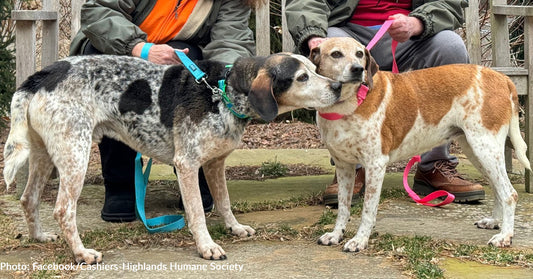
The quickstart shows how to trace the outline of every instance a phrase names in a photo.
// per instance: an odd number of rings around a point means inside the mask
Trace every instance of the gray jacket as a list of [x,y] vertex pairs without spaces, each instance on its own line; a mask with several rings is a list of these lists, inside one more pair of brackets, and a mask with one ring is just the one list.
[[[290,32],[295,42],[297,49],[303,54],[309,54],[307,42],[309,38],[315,36],[322,37],[326,37],[327,33],[327,28],[333,26],[343,26],[348,22],[357,6],[359,0],[287,0],[286,9],[286,16]],[[424,31],[420,36],[412,37],[412,40],[423,39],[433,35],[443,30],[453,30],[461,26],[464,21],[463,8],[468,7],[468,2],[464,0],[412,0],[412,10],[409,15],[419,18],[424,23]]]
[[[146,40],[147,35],[138,27],[148,15],[156,3],[156,0],[89,0],[82,6],[81,27],[72,42],[70,48],[70,55],[80,54],[88,41],[97,49],[106,54],[129,55],[135,45]],[[201,46],[204,59],[215,60],[231,64],[240,56],[248,57],[255,54],[255,44],[252,31],[248,28],[248,20],[250,16],[251,9],[241,1],[231,0],[207,0],[212,2],[211,9],[201,25],[186,42]]]

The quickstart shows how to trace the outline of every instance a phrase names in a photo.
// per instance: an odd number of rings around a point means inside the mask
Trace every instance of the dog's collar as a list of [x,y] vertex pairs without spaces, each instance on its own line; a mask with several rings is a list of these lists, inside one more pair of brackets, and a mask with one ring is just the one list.
[[[360,85],[360,86],[357,93],[357,102],[358,108],[366,98],[367,94],[369,90],[368,85],[367,87],[364,83]],[[345,115],[338,113],[324,113],[318,112],[319,116],[327,120],[337,120],[342,119]]]
[[226,65],[226,70],[224,74],[224,79],[218,80],[218,89],[220,89],[219,94],[220,92],[221,99],[230,112],[235,116],[241,119],[246,119],[251,118],[248,116],[237,112],[233,109],[234,105],[229,98],[226,93],[226,80],[229,75],[230,74],[232,65]]
[[207,74],[200,69],[185,53],[175,50],[176,55],[179,57],[183,64],[195,78],[195,80],[198,84],[202,82],[213,92],[213,101],[221,99],[225,105],[229,110],[232,114],[241,119],[247,119],[251,117],[237,112],[233,109],[234,105],[229,98],[226,93],[226,80],[231,70],[232,65],[227,65],[223,74],[224,78],[218,81],[218,87],[213,87],[208,83],[206,78]]

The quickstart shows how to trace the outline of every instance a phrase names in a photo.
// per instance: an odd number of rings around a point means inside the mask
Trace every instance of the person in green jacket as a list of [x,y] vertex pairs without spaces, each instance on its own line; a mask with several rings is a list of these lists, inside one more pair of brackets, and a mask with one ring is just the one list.
[[[160,64],[177,64],[181,63],[174,50],[184,51],[192,60],[209,59],[231,64],[239,57],[247,57],[255,55],[255,44],[252,31],[247,27],[252,7],[260,2],[251,0],[224,0],[220,1],[208,0],[150,0],[146,1],[132,0],[90,0],[83,4],[81,12],[81,28],[73,39],[70,48],[70,55],[106,54],[135,56]],[[104,137],[99,145],[105,189],[105,201],[101,214],[102,220],[114,222],[126,222],[135,220],[134,161],[136,152],[124,144],[111,138]],[[213,207],[213,200],[208,188],[202,169],[200,169],[199,178],[203,204],[205,212],[211,211]]]
[[[324,1],[313,0],[287,0],[286,15],[289,28],[297,49],[301,54],[308,55],[311,50],[329,37],[353,37],[365,45],[369,43],[386,19],[395,19],[387,33],[371,50],[371,54],[382,70],[390,71],[392,67],[391,43],[393,39],[399,42],[396,52],[396,58],[399,70],[421,69],[440,65],[469,62],[467,50],[460,36],[452,31],[463,24],[463,8],[468,6],[467,1],[461,0],[331,0]],[[449,153],[449,143],[422,154],[415,176],[413,190],[419,194],[424,195],[436,190],[446,190],[456,196],[455,202],[470,202],[484,199],[485,193],[481,185],[464,179],[456,170],[458,159]],[[324,195],[325,203],[331,205],[337,204],[338,185],[335,181],[326,188]],[[353,197],[360,197],[364,184],[364,168],[358,165]]]

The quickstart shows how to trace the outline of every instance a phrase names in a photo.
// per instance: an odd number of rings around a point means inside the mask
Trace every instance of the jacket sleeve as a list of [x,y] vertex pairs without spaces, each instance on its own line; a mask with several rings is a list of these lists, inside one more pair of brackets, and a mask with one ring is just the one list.
[[222,4],[216,20],[210,32],[210,42],[206,44],[203,50],[204,59],[215,60],[230,64],[240,57],[247,57],[255,55],[255,43],[252,30],[248,26],[251,9],[240,1],[230,0],[225,0]]
[[410,16],[416,17],[422,21],[424,26],[423,34],[410,38],[414,40],[423,39],[432,36],[441,31],[446,30],[453,30],[461,27],[464,22],[464,13],[463,9],[468,6],[468,2],[463,0],[425,1],[417,1],[413,1],[414,9],[409,15]]
[[82,6],[81,15],[81,26],[80,30],[90,41],[95,48],[106,54],[130,55],[134,46],[138,43],[146,40],[146,34],[137,26],[132,21],[132,15],[139,0],[89,0]]
[[324,1],[298,0],[286,0],[286,16],[290,32],[298,51],[303,54],[309,54],[309,49],[307,43],[309,38],[314,36],[321,37],[327,37],[328,22],[331,12],[330,6]]

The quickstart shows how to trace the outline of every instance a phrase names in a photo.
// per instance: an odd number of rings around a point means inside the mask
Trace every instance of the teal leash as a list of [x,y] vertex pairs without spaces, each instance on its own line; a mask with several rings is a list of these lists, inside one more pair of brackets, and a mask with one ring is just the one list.
[[[214,87],[209,84],[206,79],[206,73],[201,70],[185,53],[176,50],[175,52],[182,62],[182,63],[191,73],[194,77],[197,83],[203,82],[212,92],[214,96],[214,99],[221,99],[229,111],[235,116],[241,119],[249,119],[250,117],[244,114],[239,113],[234,110],[234,105],[229,98],[226,93],[226,79],[218,80],[218,87]],[[226,68],[231,68],[231,65],[227,65]]]
[[147,219],[145,215],[145,198],[147,185],[152,163],[152,159],[149,160],[145,171],[143,174],[141,158],[142,157],[141,153],[137,153],[135,160],[135,184],[136,206],[136,211],[138,218],[142,221],[149,233],[168,232],[181,229],[185,226],[185,221],[183,215],[166,215],[153,218]]

